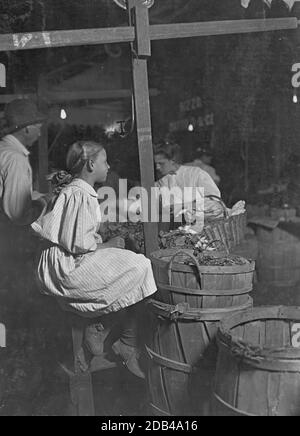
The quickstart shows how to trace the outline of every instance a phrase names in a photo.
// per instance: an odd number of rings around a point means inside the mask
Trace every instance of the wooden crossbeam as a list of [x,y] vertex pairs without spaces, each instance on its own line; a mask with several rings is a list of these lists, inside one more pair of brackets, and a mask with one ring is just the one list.
[[[128,89],[115,89],[113,90],[108,90],[104,91],[100,90],[90,91],[45,91],[42,93],[40,93],[40,97],[46,100],[50,103],[58,103],[75,101],[84,100],[113,100],[128,99],[132,97],[132,90]],[[37,94],[32,93],[30,94],[8,94],[0,95],[0,104],[6,104],[16,99],[25,98],[36,100],[37,98]],[[150,97],[156,97],[160,95],[160,91],[155,88],[150,88],[149,93]]]
[[150,36],[151,40],[161,40],[181,38],[186,38],[202,36],[212,36],[236,34],[261,32],[281,30],[297,29],[298,25],[298,21],[297,18],[281,18],[277,19],[264,19],[242,20],[219,21],[190,23],[181,23],[175,24],[150,26]]
[[[113,90],[109,90],[75,91],[44,91],[42,96],[49,101],[58,102],[67,102],[81,100],[112,100],[127,99],[132,97],[132,91],[129,89],[117,89]],[[149,92],[150,96],[153,97],[157,96],[161,93],[156,89],[150,89]],[[1,95],[0,100],[1,102]]]
[[0,35],[0,51],[10,51],[36,49],[49,48],[90,45],[105,44],[124,42],[132,42],[135,37],[135,32],[133,27],[119,27],[117,28],[86,29],[62,31],[40,32],[9,34]]
[[0,104],[6,104],[16,99],[24,99],[22,98],[33,99],[33,100],[37,99],[37,94],[31,93],[27,94],[8,94],[0,95]]
[[[125,26],[116,28],[86,29],[62,31],[40,32],[0,35],[0,51],[10,51],[61,47],[91,45],[134,42],[135,38],[135,31],[134,27]],[[297,29],[298,25],[298,19],[294,17],[290,18],[239,20],[221,21],[190,23],[181,23],[161,25],[154,25],[150,26],[150,40],[163,40],[179,38],[187,38],[201,36],[228,35],[234,34],[260,32],[282,30]]]

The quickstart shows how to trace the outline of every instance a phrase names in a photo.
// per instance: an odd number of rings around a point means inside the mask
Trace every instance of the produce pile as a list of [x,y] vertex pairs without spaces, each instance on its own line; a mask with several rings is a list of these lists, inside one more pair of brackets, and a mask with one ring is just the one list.
[[201,234],[197,234],[190,233],[186,231],[182,228],[177,230],[166,233],[164,232],[160,232],[159,237],[159,248],[162,249],[180,248],[185,249],[193,249],[198,252],[201,252],[206,250],[211,251],[215,250],[216,248],[220,248],[220,244],[218,244],[218,241],[211,243],[203,236]]
[[138,253],[144,253],[144,240],[143,223],[140,222],[136,223],[129,222],[121,223],[115,223],[107,222],[101,230],[101,235],[104,242],[110,239],[118,236],[123,238],[126,244],[126,248],[134,251]]
[[[206,266],[226,266],[243,265],[248,264],[251,262],[250,261],[244,258],[237,256],[229,255],[218,257],[208,254],[204,253],[200,253],[196,251],[194,255],[197,259],[199,265]],[[189,263],[188,259],[185,263]]]
[[[181,212],[190,218],[186,224],[178,229],[167,232],[160,231],[158,243],[160,249],[180,248],[193,249],[198,252],[220,250],[224,250],[225,247],[221,241],[212,241],[203,234],[203,223],[197,222],[197,213],[191,212],[191,216],[188,215],[190,211],[184,210]],[[103,240],[105,242],[112,238],[118,236],[122,237],[125,241],[127,249],[140,253],[145,253],[143,222],[132,223],[134,222],[126,222],[122,223],[118,222],[108,222],[103,224],[100,232]],[[216,221],[220,220],[220,217],[224,215],[224,211],[226,208],[226,214],[230,216],[239,215],[245,212],[245,201],[240,201],[234,205],[232,209],[227,209],[221,199],[215,198],[211,198],[205,197],[205,223],[210,222],[212,218]]]
[[[167,232],[160,231],[159,236],[159,249],[166,249],[174,248],[183,249],[193,249],[197,253],[201,253],[204,251],[224,250],[222,243],[218,241],[209,242],[206,237],[196,234],[190,233],[182,228],[173,231]],[[101,232],[102,239],[105,242],[117,236],[121,237],[125,240],[126,248],[134,251],[138,253],[145,253],[143,225],[142,223],[135,223],[127,222],[125,223],[106,223]]]

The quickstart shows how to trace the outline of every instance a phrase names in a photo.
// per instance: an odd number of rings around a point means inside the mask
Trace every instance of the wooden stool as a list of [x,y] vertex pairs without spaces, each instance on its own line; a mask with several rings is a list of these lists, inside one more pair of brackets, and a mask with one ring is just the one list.
[[[41,296],[45,300],[51,300],[51,305],[55,311],[58,309],[62,314],[70,329],[73,353],[71,357],[71,367],[59,362],[59,365],[68,377],[69,381],[70,396],[72,408],[72,414],[79,416],[95,416],[95,410],[93,390],[92,374],[96,372],[114,368],[117,367],[117,363],[109,361],[105,358],[105,355],[95,356],[87,359],[84,343],[85,333],[86,327],[92,323],[93,319],[83,318],[79,311],[78,314],[64,311],[57,303],[53,306],[54,298],[47,296]],[[95,318],[95,323],[98,321]]]
[[86,326],[92,321],[86,319],[79,315],[71,314],[65,312],[71,328],[73,351],[73,371],[71,371],[62,364],[60,366],[62,367],[69,377],[70,391],[71,400],[72,404],[75,408],[75,414],[78,416],[95,416],[95,412],[92,377],[92,373],[113,368],[117,366],[116,362],[111,362],[106,359],[104,355],[96,356],[92,358],[90,362],[86,362],[86,368],[83,367],[83,359],[85,359],[84,346],[84,337]]
[[[72,368],[70,369],[60,361],[59,365],[67,375],[69,379],[70,399],[76,416],[95,416],[95,410],[92,377],[93,373],[117,367],[117,363],[107,360],[104,354],[99,356],[93,356],[89,362],[86,361],[86,355],[84,345],[85,331],[87,326],[93,322],[93,319],[84,318],[80,312],[76,313],[67,312],[62,309],[55,300],[59,310],[62,312],[70,327],[71,333],[73,353],[72,360]],[[51,307],[53,304],[53,297],[43,295],[43,297],[41,292],[40,296],[44,301],[51,300]],[[40,290],[40,282],[35,272],[35,283]],[[83,358],[86,364],[84,369],[82,364]],[[95,319],[95,324],[98,319]]]

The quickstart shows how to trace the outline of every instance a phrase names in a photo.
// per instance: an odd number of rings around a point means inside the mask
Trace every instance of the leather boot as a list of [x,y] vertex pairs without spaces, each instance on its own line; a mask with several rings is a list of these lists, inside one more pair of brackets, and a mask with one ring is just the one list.
[[105,330],[104,326],[100,323],[96,323],[98,324],[93,324],[88,326],[85,331],[85,339],[84,341],[87,348],[91,353],[92,355],[96,356],[103,355],[104,353],[104,342],[108,335],[109,335],[110,329],[106,328]]
[[112,348],[116,355],[120,356],[123,362],[124,366],[133,374],[138,378],[145,379],[145,375],[139,364],[140,352],[135,346],[131,346],[124,343],[119,339],[112,347]]
[[141,314],[141,310],[144,306],[140,303],[127,308],[123,312],[123,328],[119,339],[112,347],[113,351],[122,358],[124,366],[133,374],[138,377],[144,379],[145,375],[140,365],[140,361],[142,345],[138,334]]

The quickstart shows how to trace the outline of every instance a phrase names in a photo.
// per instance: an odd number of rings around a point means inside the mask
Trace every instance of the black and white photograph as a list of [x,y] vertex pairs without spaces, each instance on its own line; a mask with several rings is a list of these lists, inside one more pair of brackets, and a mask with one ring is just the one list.
[[204,417],[238,416],[257,417],[300,416],[300,0],[0,0],[0,416],[96,416],[98,432],[201,431]]

